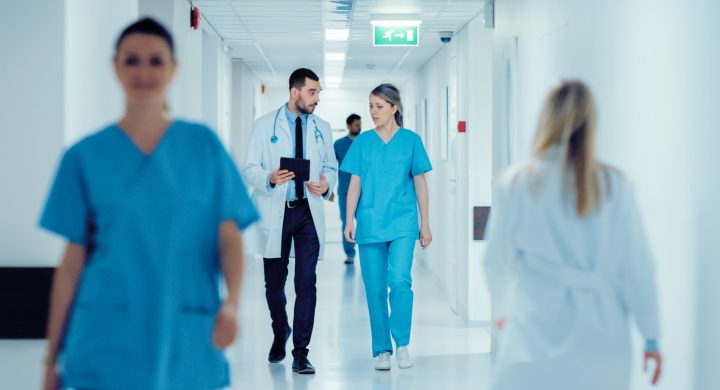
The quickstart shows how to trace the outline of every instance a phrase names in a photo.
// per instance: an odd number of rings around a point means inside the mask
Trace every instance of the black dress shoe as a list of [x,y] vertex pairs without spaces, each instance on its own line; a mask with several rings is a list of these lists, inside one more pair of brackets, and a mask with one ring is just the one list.
[[277,363],[281,361],[285,358],[286,354],[286,343],[291,333],[289,328],[284,335],[278,336],[276,335],[272,344],[268,357],[268,361],[272,363]]
[[293,371],[299,374],[315,374],[315,369],[308,359],[304,356],[298,356],[294,358],[292,366]]

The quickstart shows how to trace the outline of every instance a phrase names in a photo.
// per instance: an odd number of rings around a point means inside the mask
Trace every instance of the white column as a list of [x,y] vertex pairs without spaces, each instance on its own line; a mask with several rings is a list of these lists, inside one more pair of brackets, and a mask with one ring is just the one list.
[[74,143],[81,138],[118,119],[124,112],[124,96],[115,75],[112,60],[115,53],[116,41],[122,30],[138,18],[138,0],[132,0],[117,2],[100,2],[92,0],[66,0],[65,51],[65,140],[68,145]]
[[221,51],[221,42],[218,36],[213,32],[202,31],[202,116],[203,122],[219,132],[219,74],[218,70],[219,63],[218,52]]
[[230,143],[229,148],[238,165],[242,166],[246,155],[254,121],[254,116],[256,97],[256,79],[254,74],[242,61],[233,61],[232,66],[232,94]]
[[60,242],[36,228],[39,214],[45,199],[48,187],[64,144],[63,136],[64,126],[64,60],[65,26],[63,2],[52,0],[39,0],[28,2],[9,2],[3,6],[3,13],[10,16],[0,26],[0,50],[2,54],[0,80],[3,92],[0,96],[1,115],[0,120],[0,266],[51,266],[55,264],[60,253]]
[[469,151],[468,155],[469,211],[465,223],[469,226],[468,230],[469,240],[467,277],[468,281],[468,319],[472,322],[486,322],[490,320],[490,303],[489,294],[482,265],[482,260],[486,244],[486,241],[473,241],[473,206],[491,206],[493,167],[493,106],[493,30],[484,28],[481,15],[468,24],[469,35],[468,50],[469,77],[468,82],[468,131],[467,135]]
[[[679,131],[690,134],[692,192],[691,203],[693,207],[695,252],[684,258],[675,259],[679,264],[695,259],[697,274],[697,310],[695,340],[695,382],[692,388],[703,390],[716,388],[720,382],[720,372],[717,368],[717,363],[720,359],[720,307],[716,298],[720,295],[720,247],[717,243],[717,238],[720,233],[720,176],[718,172],[720,157],[717,150],[720,143],[720,113],[717,109],[720,105],[720,91],[716,88],[720,83],[720,49],[715,39],[720,33],[715,17],[720,14],[720,3],[707,1],[695,0],[685,5],[690,11],[693,30],[690,35],[697,39],[687,42],[689,49],[688,57],[693,59],[692,68],[685,71],[689,78],[687,85],[690,89],[693,109],[689,116],[687,126]],[[677,357],[668,356],[668,361]]]

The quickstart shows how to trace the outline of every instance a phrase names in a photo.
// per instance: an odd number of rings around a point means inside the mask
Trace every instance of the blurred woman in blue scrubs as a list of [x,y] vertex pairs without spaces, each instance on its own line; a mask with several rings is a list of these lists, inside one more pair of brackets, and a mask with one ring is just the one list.
[[644,232],[639,208],[631,184],[619,171],[596,160],[594,152],[596,109],[590,90],[580,81],[568,81],[552,90],[545,103],[536,135],[533,159],[506,171],[496,186],[489,226],[485,261],[486,275],[491,292],[493,315],[499,335],[491,389],[615,390],[628,389],[631,366],[629,320],[632,315],[645,341],[644,364],[654,360],[652,383],[656,383],[662,371],[662,356],[658,348],[659,324],[653,259]]
[[[419,236],[422,249],[430,245],[432,238],[428,217],[428,190],[424,174],[432,169],[431,165],[421,139],[416,133],[402,127],[402,104],[398,89],[390,84],[382,84],[372,91],[369,99],[371,116],[376,127],[357,136],[344,159],[340,169],[352,175],[347,195],[346,224],[344,235],[348,241],[359,244],[361,267],[370,316],[373,355],[375,359],[375,368],[379,370],[389,370],[393,348],[391,338],[395,341],[399,368],[410,368],[413,364],[408,349],[410,338],[413,298],[411,286],[411,269],[415,244]],[[388,315],[388,286],[390,290],[389,299],[391,311]],[[420,211],[421,221],[418,227],[418,205]],[[352,216],[356,216],[358,226],[357,231]]]
[[[67,239],[65,253],[55,275],[48,329],[45,388],[118,388],[159,389],[178,388],[211,389],[229,386],[228,366],[223,352],[236,338],[238,308],[244,261],[240,231],[259,218],[232,160],[213,131],[203,125],[169,118],[164,108],[165,93],[176,71],[173,41],[167,30],[152,19],[143,19],[124,29],[117,42],[114,69],[127,99],[124,117],[75,144],[64,153],[40,221],[42,227]],[[224,276],[227,293],[221,296],[220,279]]]

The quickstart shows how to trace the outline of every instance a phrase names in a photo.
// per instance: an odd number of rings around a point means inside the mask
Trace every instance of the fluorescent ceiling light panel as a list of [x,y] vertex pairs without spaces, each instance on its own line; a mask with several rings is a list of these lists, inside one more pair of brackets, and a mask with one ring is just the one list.
[[349,29],[326,29],[325,32],[325,36],[326,40],[331,41],[347,41],[349,37]]
[[325,82],[328,84],[340,84],[342,79],[341,77],[325,77]]
[[326,52],[325,55],[325,61],[345,61],[345,58],[346,54],[341,52]]

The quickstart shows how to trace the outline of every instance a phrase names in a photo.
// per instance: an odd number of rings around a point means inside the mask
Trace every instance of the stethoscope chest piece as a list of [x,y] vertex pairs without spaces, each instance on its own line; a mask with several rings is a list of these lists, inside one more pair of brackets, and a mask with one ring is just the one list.
[[271,138],[271,142],[274,144],[278,142],[278,137],[275,135],[274,134]]

